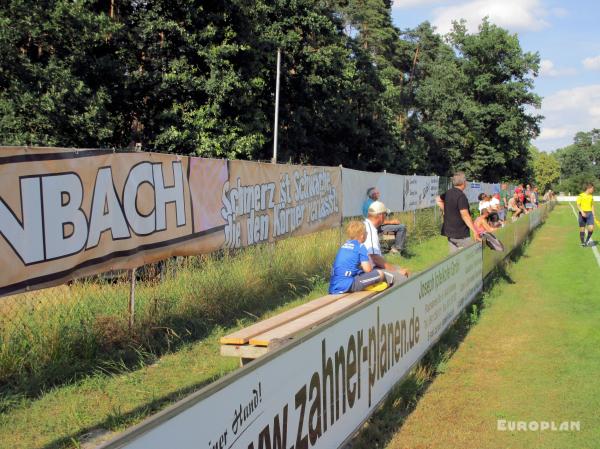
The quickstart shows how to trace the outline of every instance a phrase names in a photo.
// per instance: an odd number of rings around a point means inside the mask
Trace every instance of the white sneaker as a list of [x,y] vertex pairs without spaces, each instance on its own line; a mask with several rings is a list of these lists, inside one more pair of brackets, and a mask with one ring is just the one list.
[[395,279],[394,274],[386,271],[384,271],[384,277],[386,282],[389,286],[393,285]]

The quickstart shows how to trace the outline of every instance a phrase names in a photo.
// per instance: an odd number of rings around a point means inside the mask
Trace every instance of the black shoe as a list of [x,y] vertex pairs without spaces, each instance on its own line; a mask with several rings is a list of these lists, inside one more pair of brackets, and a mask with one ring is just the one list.
[[584,247],[584,248],[588,246],[586,245],[588,244],[584,243],[579,244],[582,246],[580,247]]

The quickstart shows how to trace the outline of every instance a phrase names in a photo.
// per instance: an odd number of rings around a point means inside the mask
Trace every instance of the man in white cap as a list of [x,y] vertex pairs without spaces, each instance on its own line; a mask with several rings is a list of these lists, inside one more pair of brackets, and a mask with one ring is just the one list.
[[384,222],[389,211],[381,201],[375,201],[368,207],[368,215],[364,222],[367,230],[367,236],[365,241],[363,244],[366,248],[372,264],[376,267],[391,271],[397,271],[404,277],[409,275],[408,269],[400,268],[387,262],[382,255],[379,240],[378,229]]

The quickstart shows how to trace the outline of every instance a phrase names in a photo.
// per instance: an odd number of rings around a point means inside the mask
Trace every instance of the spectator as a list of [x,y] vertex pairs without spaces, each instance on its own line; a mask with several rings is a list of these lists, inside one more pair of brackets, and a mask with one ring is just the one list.
[[519,197],[519,195],[516,190],[512,197],[509,201],[508,206],[508,210],[513,212],[512,213],[512,221],[515,221],[519,216],[525,212],[525,209],[522,204]]
[[[404,249],[406,238],[406,226],[402,224],[397,220],[390,220],[386,219],[378,229],[378,232],[394,234],[394,243],[389,252],[398,253]],[[380,200],[380,191],[375,187],[370,187],[367,191],[367,199],[363,204],[363,215],[366,219],[368,216],[368,210],[372,203]]]
[[523,200],[526,211],[526,213],[528,213],[533,209],[535,208],[535,197],[532,190],[530,185],[528,184],[524,192],[524,200]]
[[505,215],[505,210],[501,206],[500,199],[500,195],[501,194],[497,193],[490,197],[489,196],[490,210],[490,214],[488,218],[488,222],[494,226],[498,227],[504,225]]
[[348,240],[342,245],[337,254],[332,267],[329,289],[329,294],[339,294],[347,292],[355,292],[360,291],[371,285],[376,284],[384,280],[390,285],[394,282],[394,275],[382,270],[374,269],[372,264],[369,259],[366,248],[363,244],[367,236],[367,232],[365,224],[359,221],[351,221],[346,228],[347,232]]
[[479,205],[478,207],[480,214],[485,210],[491,210],[491,205],[489,200],[489,196],[485,193],[481,193],[478,195]]
[[500,197],[500,201],[502,208],[507,209],[508,207],[508,203],[511,197],[510,192],[509,194],[508,186],[505,182],[501,184]]
[[489,222],[490,212],[485,208],[482,213],[475,219],[473,223],[474,225],[475,231],[479,237],[486,232],[490,232],[488,233],[494,232],[496,228],[492,227]]
[[532,190],[532,193],[533,197],[532,197],[534,204],[536,208],[539,207],[539,196],[538,187],[536,186],[534,186]]
[[384,257],[382,255],[379,241],[378,228],[384,223],[386,215],[388,211],[383,203],[379,201],[375,201],[368,207],[368,215],[364,222],[367,231],[367,235],[364,244],[367,250],[371,262],[375,267],[385,269],[389,271],[398,271],[403,277],[408,276],[409,272],[403,268],[399,268],[385,261]]
[[452,178],[453,187],[437,198],[437,204],[442,209],[443,215],[442,235],[447,236],[450,253],[454,253],[460,248],[467,246],[471,241],[469,234],[470,229],[473,233],[476,241],[481,241],[480,237],[476,233],[470,213],[468,200],[464,192],[466,185],[466,178],[464,172],[456,172]]

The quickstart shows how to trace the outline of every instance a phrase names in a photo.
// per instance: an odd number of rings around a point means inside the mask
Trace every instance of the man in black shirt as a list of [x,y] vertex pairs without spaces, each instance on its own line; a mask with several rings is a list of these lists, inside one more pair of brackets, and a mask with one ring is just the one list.
[[443,212],[443,217],[442,234],[448,238],[449,249],[450,253],[455,253],[458,249],[466,246],[471,242],[469,230],[473,232],[474,237],[476,241],[481,241],[481,239],[475,230],[469,208],[468,200],[464,192],[466,185],[466,178],[464,172],[456,172],[452,178],[453,187],[436,199],[437,203]]

